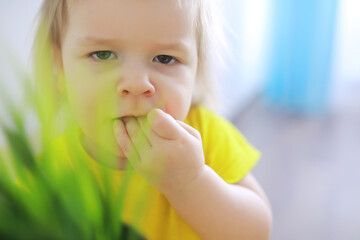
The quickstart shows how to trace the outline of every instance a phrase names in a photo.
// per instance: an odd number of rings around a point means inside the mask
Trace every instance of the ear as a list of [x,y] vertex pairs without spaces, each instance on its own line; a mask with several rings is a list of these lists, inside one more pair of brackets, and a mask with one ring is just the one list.
[[56,76],[56,86],[57,90],[61,93],[65,93],[66,91],[66,83],[63,65],[62,52],[60,48],[61,47],[55,46],[52,47],[53,52],[53,56],[55,65],[55,69],[54,69]]

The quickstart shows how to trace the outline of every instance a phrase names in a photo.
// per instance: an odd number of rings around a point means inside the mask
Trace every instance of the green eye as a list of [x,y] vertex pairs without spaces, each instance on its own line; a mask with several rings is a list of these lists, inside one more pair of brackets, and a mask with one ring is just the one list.
[[91,56],[92,57],[97,60],[102,61],[110,60],[112,59],[116,59],[116,57],[114,53],[110,51],[99,51],[92,53]]

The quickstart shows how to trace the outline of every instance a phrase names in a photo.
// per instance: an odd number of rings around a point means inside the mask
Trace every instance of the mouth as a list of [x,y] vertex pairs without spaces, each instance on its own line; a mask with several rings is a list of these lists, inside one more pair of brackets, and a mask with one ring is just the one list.
[[116,117],[118,118],[113,118],[113,121],[118,120],[124,121],[123,120],[125,119],[134,118],[136,119],[141,117],[145,117],[147,115],[138,115],[140,116],[136,115],[124,115],[126,116]]
[[145,119],[151,110],[156,108],[159,109],[160,109],[166,113],[168,113],[165,107],[153,107],[155,108],[150,108],[145,110],[144,109],[139,111],[132,111],[134,112],[129,111],[129,113],[122,114],[119,116],[112,119],[113,121],[118,120],[122,120],[127,119],[134,118],[136,119],[145,117]]

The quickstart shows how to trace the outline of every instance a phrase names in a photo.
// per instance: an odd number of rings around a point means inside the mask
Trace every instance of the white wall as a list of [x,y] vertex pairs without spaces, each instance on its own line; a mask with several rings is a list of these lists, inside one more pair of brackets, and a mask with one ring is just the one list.
[[[29,59],[33,36],[33,31],[35,27],[35,16],[38,10],[41,0],[33,0],[29,1],[25,0],[13,0],[11,1],[0,1],[0,49],[2,57],[0,57],[0,81],[6,88],[15,98],[19,97],[15,81],[18,76],[14,75],[20,73],[19,69],[29,69]],[[17,70],[13,71],[15,67]],[[1,109],[1,103],[0,105],[0,111]]]
[[[6,92],[15,100],[22,97],[19,91],[15,80],[21,75],[23,70],[29,67],[29,57],[33,36],[32,31],[34,27],[34,18],[42,0],[0,0],[0,51],[1,55],[0,60],[0,88],[5,88]],[[0,102],[0,122],[5,116],[3,106],[4,103]],[[4,142],[4,140],[0,130],[0,147]]]
[[[0,47],[3,51],[4,49],[13,55],[17,56],[20,59],[22,64],[28,63],[27,62],[33,37],[32,32],[34,28],[34,19],[40,5],[41,0],[14,0],[10,1],[0,1]],[[4,70],[3,68],[0,70]]]
[[268,38],[267,25],[269,21],[270,0],[222,0],[225,19],[233,32],[226,31],[230,46],[230,55],[227,59],[228,63],[228,68],[221,70],[219,80],[221,84],[220,100],[223,107],[222,112],[225,116],[231,119],[235,117],[246,105],[261,88],[264,78],[266,67],[267,48]]
[[334,79],[337,85],[344,81],[349,82],[360,82],[360,0],[340,0],[339,9],[338,21],[336,33],[335,44],[334,69]]

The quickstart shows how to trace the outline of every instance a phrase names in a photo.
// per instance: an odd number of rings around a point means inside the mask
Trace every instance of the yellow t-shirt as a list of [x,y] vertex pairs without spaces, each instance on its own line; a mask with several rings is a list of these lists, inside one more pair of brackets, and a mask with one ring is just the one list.
[[[241,180],[250,171],[257,161],[259,157],[259,152],[250,145],[242,135],[238,132],[236,128],[227,121],[201,106],[193,106],[190,111],[185,122],[199,131],[202,137],[205,159],[205,163],[213,169],[228,183],[235,183]],[[123,210],[121,214],[124,222],[131,226],[145,238],[153,240],[184,240],[200,239],[196,233],[176,213],[162,193],[148,184],[144,179],[133,170],[126,177],[128,183],[123,201]],[[104,171],[110,176],[112,184],[115,190],[121,188],[125,177],[125,171],[119,171],[110,169],[102,166],[88,156],[84,150],[82,150],[90,166],[96,174]]]

